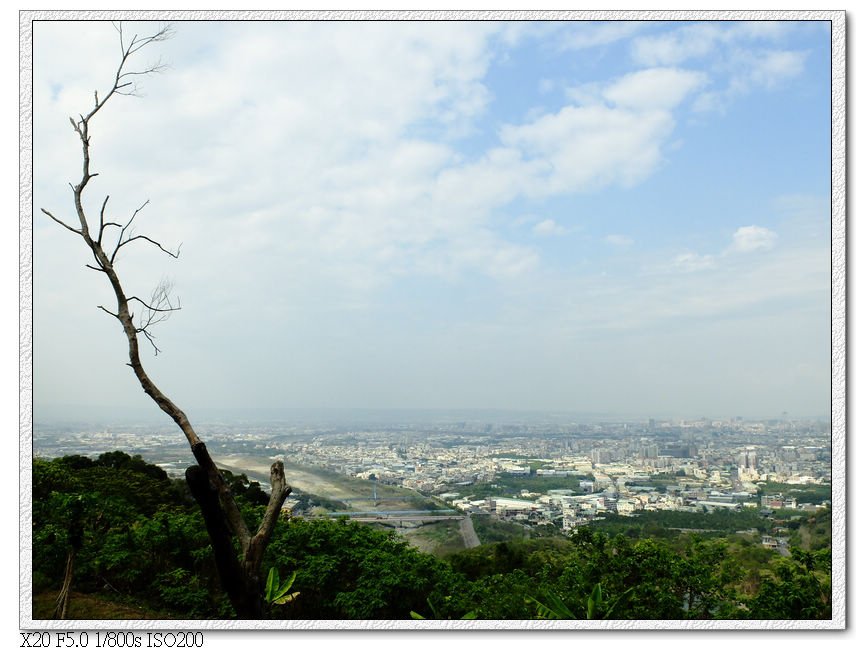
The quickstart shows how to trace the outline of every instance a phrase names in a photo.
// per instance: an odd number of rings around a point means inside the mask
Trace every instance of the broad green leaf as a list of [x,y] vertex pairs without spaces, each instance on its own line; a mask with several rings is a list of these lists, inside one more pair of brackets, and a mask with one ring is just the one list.
[[593,589],[592,592],[587,600],[587,619],[595,619],[595,611],[602,601],[602,597],[600,583],[597,583]]
[[281,605],[286,604],[293,601],[299,594],[299,592],[293,592],[293,593],[280,597],[272,602],[276,605]]
[[295,571],[282,585],[278,587],[278,592],[275,594],[275,598],[280,598],[286,594],[292,586],[296,578],[297,572]]
[[265,598],[267,602],[272,602],[275,596],[275,593],[278,587],[279,579],[278,571],[276,567],[272,567],[269,572],[266,583],[265,592]]

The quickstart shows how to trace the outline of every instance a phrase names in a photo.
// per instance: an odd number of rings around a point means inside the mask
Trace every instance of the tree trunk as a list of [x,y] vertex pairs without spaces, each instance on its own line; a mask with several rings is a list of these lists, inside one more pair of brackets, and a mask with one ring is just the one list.
[[238,618],[245,619],[257,619],[263,616],[263,601],[260,578],[256,571],[250,572],[239,559],[232,535],[220,506],[218,493],[212,486],[205,471],[199,466],[189,466],[186,471],[186,481],[201,510],[209,536],[222,586],[228,596]]
[[[221,582],[238,617],[242,619],[261,619],[264,613],[262,562],[266,548],[281,511],[282,505],[291,491],[285,480],[283,463],[277,460],[271,468],[271,495],[259,529],[255,535],[240,541],[239,550],[234,542],[235,536],[223,508],[219,491],[210,480],[210,473],[200,465],[187,467],[186,481],[202,512],[211,542]],[[207,453],[202,442],[196,448],[196,457]]]
[[[160,243],[142,234],[133,235],[130,228],[134,219],[147,203],[138,208],[125,225],[105,220],[108,197],[103,201],[98,227],[92,237],[82,197],[89,182],[96,174],[90,172],[90,121],[112,96],[134,94],[133,75],[144,75],[161,70],[160,64],[141,71],[127,71],[125,67],[130,57],[148,44],[165,40],[172,33],[168,26],[147,37],[134,36],[130,42],[125,42],[122,23],[118,28],[122,55],[112,88],[102,99],[94,92],[94,106],[90,112],[70,121],[81,142],[83,167],[81,181],[72,187],[78,227],[74,227],[43,208],[44,213],[63,227],[81,237],[92,252],[96,265],[87,265],[90,269],[104,273],[113,290],[117,305],[116,313],[98,306],[120,322],[128,343],[128,363],[144,392],[175,422],[186,438],[198,465],[187,470],[187,481],[202,511],[216,559],[221,580],[239,618],[261,618],[263,611],[261,564],[266,547],[278,519],[282,506],[291,489],[285,482],[283,463],[277,462],[271,466],[271,497],[258,531],[251,535],[227,483],[183,411],[160,390],[147,374],[140,359],[138,334],[142,334],[156,348],[149,328],[181,307],[172,304],[166,287],[160,285],[150,302],[126,294],[114,266],[120,248],[135,243],[148,243],[174,258],[180,254],[167,251]],[[74,549],[67,558],[67,572],[58,602],[57,612],[64,616],[72,577]],[[116,243],[106,251],[102,237],[112,227],[120,231]],[[131,306],[137,303],[144,312],[141,325],[134,322]]]
[[55,619],[66,619],[67,614],[73,575],[75,548],[70,548],[68,552],[63,582],[57,599],[55,608],[51,618]]

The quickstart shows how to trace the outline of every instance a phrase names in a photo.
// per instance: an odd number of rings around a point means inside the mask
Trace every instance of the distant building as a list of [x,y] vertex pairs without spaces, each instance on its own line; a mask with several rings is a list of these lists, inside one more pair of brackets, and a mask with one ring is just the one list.
[[514,475],[530,475],[530,467],[513,464],[508,464],[503,466],[501,471],[504,473]]
[[757,467],[757,454],[754,447],[748,447],[739,454],[738,463],[738,476],[740,480],[751,480],[759,478],[759,473]]
[[522,513],[526,513],[539,508],[539,504],[531,501],[497,497],[491,497],[487,500],[487,504],[490,511],[502,516],[513,516]]
[[765,508],[778,509],[797,509],[797,501],[795,497],[784,497],[784,495],[778,494],[776,495],[765,495],[761,496],[761,506]]
[[592,463],[596,465],[601,464],[608,464],[612,462],[612,455],[609,450],[601,449],[593,449],[591,453],[591,457]]
[[742,503],[734,503],[722,501],[706,500],[699,500],[694,503],[698,509],[703,508],[710,512],[716,510],[734,510],[738,511],[742,510]]

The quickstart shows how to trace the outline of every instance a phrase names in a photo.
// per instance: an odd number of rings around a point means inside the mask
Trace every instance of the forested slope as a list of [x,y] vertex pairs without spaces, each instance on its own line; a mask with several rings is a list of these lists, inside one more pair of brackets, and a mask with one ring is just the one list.
[[[826,543],[813,543],[829,521],[829,510],[797,520],[791,544],[809,540],[808,551],[792,544],[789,558],[762,547],[755,535],[699,534],[672,530],[670,525],[683,522],[608,522],[607,528],[581,527],[573,535],[499,541],[439,558],[411,547],[397,535],[343,519],[297,518],[280,520],[266,554],[264,570],[276,569],[283,580],[295,574],[292,590],[299,594],[289,603],[270,605],[267,615],[274,618],[315,619],[406,619],[411,617],[503,619],[558,618],[667,619],[810,619],[831,617],[831,553]],[[203,520],[183,481],[170,479],[161,469],[121,452],[110,452],[94,460],[79,456],[33,461],[33,589],[42,601],[60,588],[69,558],[73,556],[72,595],[84,593],[176,618],[222,618],[234,616],[230,604],[221,592]],[[244,476],[228,475],[249,524],[259,519],[267,496]]]

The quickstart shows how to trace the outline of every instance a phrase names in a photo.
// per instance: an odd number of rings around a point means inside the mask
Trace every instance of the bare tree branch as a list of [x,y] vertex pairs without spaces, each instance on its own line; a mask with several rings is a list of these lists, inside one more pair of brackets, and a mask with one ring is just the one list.
[[101,305],[97,305],[97,308],[105,312],[111,316],[119,320],[120,320],[120,316],[116,313],[112,312]]
[[145,70],[135,71],[128,71],[123,73],[118,76],[118,79],[123,79],[130,76],[143,76],[155,73],[159,73],[167,69],[168,65],[159,60],[153,65],[153,66]]
[[118,236],[118,241],[116,246],[115,251],[111,258],[113,262],[115,252],[119,248],[121,241],[122,241],[127,229],[128,229],[136,217],[149,203],[149,198],[141,206],[135,210],[130,218],[124,226],[122,226],[120,232]]
[[[132,95],[138,92],[133,80],[166,69],[162,62],[135,71],[127,68],[129,58],[148,45],[170,38],[174,31],[167,25],[150,36],[126,38],[122,24],[113,24],[119,36],[121,55],[111,88],[100,98],[99,92],[94,90],[92,110],[76,120],[70,116],[70,122],[81,143],[82,163],[81,179],[77,185],[70,184],[76,213],[80,227],[76,229],[42,208],[44,213],[59,224],[82,238],[93,255],[96,264],[86,264],[87,268],[105,273],[117,301],[116,313],[99,304],[99,309],[120,321],[128,344],[128,363],[143,390],[177,425],[187,439],[198,466],[187,471],[187,479],[205,518],[223,584],[238,615],[247,618],[260,617],[262,613],[262,578],[261,565],[265,549],[275,526],[283,503],[292,489],[286,484],[282,462],[273,464],[271,471],[272,494],[257,534],[252,536],[226,481],[183,411],[159,389],[146,372],[141,362],[139,346],[141,334],[159,354],[151,328],[181,308],[180,301],[172,299],[170,282],[162,280],[154,289],[149,300],[127,295],[114,266],[118,251],[125,246],[139,240],[148,242],[173,258],[179,258],[180,246],[173,252],[151,237],[133,233],[132,224],[149,201],[145,201],[132,215],[125,225],[106,219],[108,195],[104,200],[99,213],[98,231],[95,240],[91,235],[82,197],[89,181],[97,175],[90,169],[90,122],[115,94]],[[108,227],[118,227],[119,233],[110,256],[103,246],[103,235]],[[129,303],[137,303],[144,309],[136,321]],[[235,539],[242,559],[235,552]]]
[[144,235],[136,235],[126,239],[118,244],[111,258],[113,264],[113,262],[115,257],[120,248],[137,240],[144,240],[154,245],[168,255],[176,259],[179,258],[179,246],[176,252],[173,252],[164,248],[160,243]]
[[97,242],[101,245],[103,233],[105,228],[105,222],[104,218],[105,214],[105,210],[109,199],[109,195],[106,196],[100,211],[100,224],[98,234]]
[[139,330],[139,332],[143,334],[151,345],[154,351],[154,356],[158,356],[158,355],[161,350],[156,346],[155,342],[154,337],[150,332],[145,329]]
[[120,249],[124,246],[137,240],[145,240],[155,246],[168,255],[176,259],[179,257],[180,250],[180,246],[173,252],[165,248],[157,241],[144,235],[132,235],[132,231],[127,232],[137,215],[150,203],[148,199],[137,209],[136,209],[126,225],[122,226],[113,222],[105,225],[112,225],[120,228],[120,232],[114,250],[110,256],[110,262],[113,264]]
[[48,211],[42,207],[41,211],[51,218],[53,220],[65,228],[76,234],[81,235],[81,231],[71,227],[61,220],[56,217]]
[[[135,301],[139,303],[144,306],[147,310],[155,312],[170,312],[182,310],[178,299],[178,305],[161,308],[148,303],[141,299],[136,296],[132,296],[128,298],[128,302]],[[167,298],[168,303],[170,306],[170,299]]]
[[144,312],[139,318],[139,322],[135,329],[136,333],[142,333],[154,349],[154,353],[158,355],[160,350],[155,343],[155,337],[150,328],[159,323],[167,320],[171,313],[181,309],[180,301],[177,299],[177,304],[173,304],[171,295],[172,285],[167,279],[163,279],[153,290],[150,301],[145,301],[136,296],[127,297],[127,303],[135,301],[144,307]]

